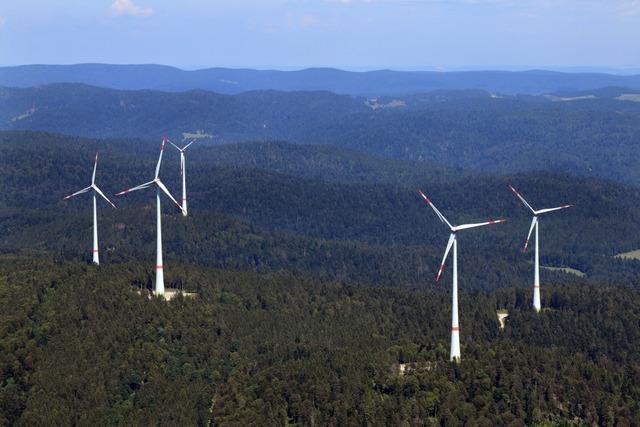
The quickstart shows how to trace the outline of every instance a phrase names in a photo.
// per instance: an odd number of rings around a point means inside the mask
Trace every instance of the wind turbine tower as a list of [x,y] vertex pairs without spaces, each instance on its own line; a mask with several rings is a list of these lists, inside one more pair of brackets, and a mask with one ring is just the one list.
[[164,192],[184,214],[184,211],[180,204],[174,198],[160,179],[159,175],[166,138],[164,138],[162,142],[160,153],[155,171],[155,175],[153,180],[143,184],[125,190],[116,194],[118,196],[151,187],[156,187],[156,213],[157,235],[156,258],[155,270],[156,272],[156,279],[154,287],[154,293],[158,295],[164,295],[164,285],[162,245],[161,209],[161,202],[160,193]]
[[97,218],[97,206],[96,193],[106,200],[113,208],[117,208],[104,194],[97,186],[95,183],[96,172],[98,159],[98,154],[96,153],[91,181],[91,185],[68,196],[64,197],[64,200],[68,200],[76,196],[84,193],[93,190],[93,240],[92,255],[94,264],[99,265],[99,250],[98,241]]
[[169,140],[169,143],[179,151],[180,155],[180,169],[182,180],[182,212],[183,216],[187,216],[187,206],[186,183],[186,169],[185,152],[187,148],[195,142],[195,140],[192,141],[185,146],[181,148],[179,147]]
[[453,271],[452,294],[452,316],[450,361],[459,361],[461,356],[459,335],[460,329],[458,315],[458,283],[457,260],[457,232],[463,230],[505,222],[505,219],[493,220],[486,222],[470,224],[466,224],[455,226],[451,225],[431,201],[422,191],[418,190],[419,194],[434,211],[442,223],[449,227],[451,232],[442,261],[437,274],[436,281],[440,279],[445,267],[445,262],[450,251],[453,247]]
[[532,232],[535,227],[535,232],[534,281],[534,291],[533,306],[537,313],[541,310],[539,259],[539,222],[538,217],[539,215],[572,207],[574,205],[565,205],[558,207],[538,210],[534,210],[531,206],[517,190],[513,186],[509,185],[510,189],[533,214],[532,220],[528,235],[523,248],[523,253],[527,250]]

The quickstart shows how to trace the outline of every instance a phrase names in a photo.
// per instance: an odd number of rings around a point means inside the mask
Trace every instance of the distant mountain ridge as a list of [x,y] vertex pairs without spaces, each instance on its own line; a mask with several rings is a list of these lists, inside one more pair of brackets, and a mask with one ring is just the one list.
[[616,86],[640,89],[640,75],[616,75],[601,73],[569,73],[539,70],[523,71],[458,71],[452,72],[380,70],[364,72],[357,72],[328,68],[312,68],[294,71],[219,68],[209,68],[190,71],[163,65],[152,65],[77,64],[73,65],[29,65],[0,67],[0,86],[27,87],[53,83],[80,83],[111,88],[131,90],[146,89],[169,91],[182,91],[199,89],[231,94],[255,90],[309,91],[324,90],[342,94],[361,95],[385,95],[441,90],[477,89],[506,94],[537,94],[561,91],[575,91],[595,89],[610,86]]

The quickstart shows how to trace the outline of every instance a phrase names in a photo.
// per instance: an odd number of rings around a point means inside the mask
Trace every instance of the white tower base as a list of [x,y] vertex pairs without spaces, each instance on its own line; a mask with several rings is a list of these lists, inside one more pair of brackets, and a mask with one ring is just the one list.
[[455,362],[459,362],[461,358],[460,349],[459,331],[459,327],[452,327],[451,334],[451,347],[450,360]]
[[452,298],[452,315],[451,338],[451,345],[450,360],[452,361],[459,362],[461,357],[459,333],[458,308],[458,286],[457,263],[457,240],[454,236],[453,247],[453,275]]
[[157,199],[157,239],[156,262],[155,268],[156,272],[156,279],[154,289],[154,293],[157,295],[164,295],[164,279],[163,272],[164,264],[163,266],[162,245],[161,216],[161,210],[160,191],[158,188],[156,197]]

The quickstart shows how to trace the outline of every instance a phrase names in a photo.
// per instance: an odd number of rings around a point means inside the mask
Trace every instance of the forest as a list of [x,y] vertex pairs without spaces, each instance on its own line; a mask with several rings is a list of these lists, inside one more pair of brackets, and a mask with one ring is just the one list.
[[[416,287],[431,286],[449,233],[415,192],[419,187],[426,191],[452,223],[506,217],[506,224],[461,235],[462,267],[466,285],[475,289],[531,285],[532,255],[521,252],[531,217],[507,187],[509,183],[517,186],[538,208],[574,203],[576,208],[544,217],[541,222],[543,266],[580,269],[592,283],[624,283],[635,287],[640,277],[640,262],[615,259],[616,254],[640,248],[640,195],[634,188],[603,180],[537,173],[509,176],[481,175],[463,172],[454,180],[455,171],[423,165],[419,169],[395,160],[367,157],[337,150],[333,157],[317,155],[328,148],[274,143],[250,163],[246,144],[211,147],[194,145],[186,160],[191,215],[183,219],[171,203],[165,203],[165,248],[169,258],[216,267],[255,271],[289,269],[315,277],[352,282]],[[4,133],[1,138],[5,155],[0,160],[0,180],[5,183],[0,223],[2,248],[5,253],[41,253],[50,259],[86,259],[91,237],[90,198],[62,202],[63,196],[88,185],[95,150],[101,152],[96,182],[109,194],[151,178],[159,149],[158,145],[121,140],[87,140],[40,133]],[[100,234],[105,258],[112,262],[153,258],[155,225],[151,194],[143,193],[116,200],[120,208],[99,207]],[[167,151],[162,171],[163,182],[174,192],[180,188],[177,152]],[[560,282],[575,282],[575,276],[546,270],[543,275]],[[279,164],[304,164],[300,169],[283,171]],[[372,165],[389,172],[375,175]]]
[[189,0],[0,0],[0,427],[294,427],[640,427],[640,4],[640,0]]
[[424,94],[408,94],[371,99],[319,91],[300,92],[254,91],[231,96],[199,90],[185,92],[133,91],[115,90],[75,84],[55,84],[28,88],[0,87],[0,130],[36,130],[98,138],[138,138],[150,141],[169,136],[176,140],[184,134],[200,130],[214,137],[215,143],[282,140],[300,144],[331,145],[374,155],[502,174],[510,174],[531,171],[545,171],[611,179],[635,185],[640,183],[640,165],[636,160],[635,143],[640,137],[640,103],[621,99],[620,95],[638,93],[628,88],[611,88],[594,91],[542,96],[503,95],[481,91],[441,91]]
[[[90,265],[91,198],[62,201],[63,196],[89,185],[94,155],[99,152],[96,182],[108,195],[152,178],[160,142],[134,138],[92,139],[41,132],[0,132],[0,308],[0,425],[432,425],[459,426],[587,425],[628,426],[640,424],[640,360],[636,350],[640,341],[640,261],[617,259],[616,254],[640,248],[640,194],[635,187],[610,180],[559,173],[529,172],[501,175],[420,161],[382,157],[338,146],[256,141],[219,145],[198,141],[187,153],[187,184],[190,211],[185,219],[171,203],[162,203],[167,287],[191,293],[168,301],[151,295],[155,244],[153,193],[143,193],[117,199],[118,210],[99,203],[98,217],[102,265]],[[462,363],[449,363],[450,266],[440,284],[433,282],[449,232],[415,192],[423,188],[452,223],[506,217],[509,222],[460,236],[460,307]],[[584,277],[543,268],[542,313],[532,311],[533,254],[521,252],[531,216],[507,188],[513,184],[538,208],[574,203],[574,209],[541,218],[542,266],[580,269]],[[166,150],[160,175],[176,196],[181,186],[177,151]],[[496,310],[508,310],[505,328],[500,330]]]
[[[637,425],[640,421],[640,361],[638,357],[640,294],[624,287],[599,287],[585,284],[548,286],[543,294],[544,312],[536,314],[530,309],[531,297],[527,289],[506,288],[490,293],[464,293],[461,303],[463,363],[448,362],[449,298],[447,292],[316,282],[289,273],[259,274],[207,269],[190,264],[175,264],[168,280],[198,292],[196,298],[178,298],[168,302],[135,292],[148,279],[144,266],[136,262],[96,267],[76,262],[53,262],[2,256],[0,265],[0,422],[4,424],[106,425],[208,425],[288,424],[321,425],[566,425],[567,420],[583,425]],[[498,328],[496,308],[510,310],[505,330]],[[393,368],[398,363],[412,363],[413,369],[400,376]]]

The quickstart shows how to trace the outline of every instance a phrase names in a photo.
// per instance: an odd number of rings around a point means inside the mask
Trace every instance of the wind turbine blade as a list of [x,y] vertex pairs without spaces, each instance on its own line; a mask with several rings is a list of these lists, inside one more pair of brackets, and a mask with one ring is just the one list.
[[506,219],[499,219],[497,220],[489,220],[488,222],[469,224],[465,224],[453,227],[452,230],[457,231],[474,228],[501,223],[506,222]]
[[192,140],[192,141],[182,148],[182,151],[186,150],[189,146],[196,142],[198,140]]
[[444,270],[445,266],[445,262],[448,255],[455,240],[455,234],[451,233],[444,255],[437,274],[436,279],[436,283],[440,278]]
[[115,204],[110,201],[98,187],[94,184],[93,187],[96,192],[110,204],[113,208],[117,208]]
[[95,179],[97,166],[98,158],[98,153],[96,153],[94,165],[92,177],[92,182],[91,180],[92,186],[95,182]]
[[537,221],[537,217],[534,216],[532,220],[529,232],[523,248],[523,252],[526,252],[527,250],[531,235],[535,226]]
[[74,193],[64,197],[63,200],[67,200],[71,198],[86,192],[90,190],[92,187],[90,186],[86,188],[85,188]]
[[164,184],[158,179],[155,182],[162,191],[170,198],[181,211],[184,211],[182,207],[170,193]]
[[171,141],[169,139],[169,143],[179,151],[180,151],[184,150],[182,149],[175,144]]
[[434,211],[441,221],[442,222],[447,225],[450,229],[453,229],[453,227],[441,213],[435,206],[427,196],[420,190],[417,191],[420,195],[425,201]]
[[563,206],[552,208],[544,209],[538,210],[540,211],[535,211],[536,216],[537,215],[554,211],[565,209],[575,206],[573,205],[563,205]]
[[152,185],[156,181],[152,181],[127,189],[115,194],[116,196],[120,196],[131,192],[147,188]]
[[157,164],[155,171],[155,177],[153,178],[158,178],[161,164],[164,148],[166,140],[166,138],[162,140],[162,143],[160,152]]
[[509,187],[514,194],[521,200],[524,205],[528,208],[535,214],[535,211],[531,206],[524,198],[513,186],[509,185]]

